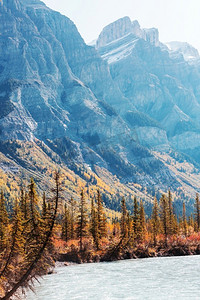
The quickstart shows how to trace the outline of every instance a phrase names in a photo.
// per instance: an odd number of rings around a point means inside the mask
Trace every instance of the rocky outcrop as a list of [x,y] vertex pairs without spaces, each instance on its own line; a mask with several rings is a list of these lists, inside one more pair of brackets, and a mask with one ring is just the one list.
[[149,28],[151,29],[145,29],[143,30],[144,34],[144,39],[151,44],[157,47],[158,47],[160,43],[159,40],[159,34],[158,29],[154,28]]
[[99,48],[104,46],[110,43],[111,42],[123,37],[128,34],[131,33],[133,28],[137,28],[136,29],[137,32],[138,30],[137,26],[132,25],[131,21],[129,17],[124,17],[112,23],[105,27],[99,36],[99,37],[96,43],[96,47]]
[[185,60],[189,62],[193,62],[197,63],[200,59],[199,53],[197,49],[196,49],[191,45],[185,42],[179,42],[176,41],[172,42],[166,43],[167,46],[170,51],[170,54],[173,55],[178,54],[182,54]]
[[154,28],[146,29],[142,29],[140,26],[139,22],[136,20],[132,22],[131,22],[130,18],[126,16],[126,17],[119,19],[116,21],[108,25],[103,29],[98,38],[96,42],[96,48],[98,49],[107,45],[126,36],[130,34],[134,35],[136,37],[141,38],[155,46],[159,46],[160,42],[159,41],[159,34],[158,29]]

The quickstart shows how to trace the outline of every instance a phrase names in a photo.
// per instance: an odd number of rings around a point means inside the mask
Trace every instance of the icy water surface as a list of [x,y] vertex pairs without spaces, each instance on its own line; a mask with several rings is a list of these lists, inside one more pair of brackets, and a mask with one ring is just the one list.
[[103,263],[74,265],[57,268],[55,274],[45,276],[41,281],[40,285],[36,284],[36,294],[29,292],[27,296],[27,300],[66,300],[74,299],[89,300],[134,299],[193,299],[200,299],[200,256],[189,256],[185,257],[151,258],[146,259],[128,260],[109,263]]

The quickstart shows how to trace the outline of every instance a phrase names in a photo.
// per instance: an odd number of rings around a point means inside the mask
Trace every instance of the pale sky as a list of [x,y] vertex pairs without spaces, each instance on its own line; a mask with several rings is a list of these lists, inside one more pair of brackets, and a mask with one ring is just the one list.
[[124,16],[129,16],[133,20],[138,20],[142,28],[148,28],[155,27],[159,29],[160,37],[160,42],[179,41],[184,41],[190,43],[200,51],[200,0],[43,0],[49,7],[60,12],[70,18],[76,25],[80,33],[86,42],[89,42],[97,38],[103,28],[110,23]]

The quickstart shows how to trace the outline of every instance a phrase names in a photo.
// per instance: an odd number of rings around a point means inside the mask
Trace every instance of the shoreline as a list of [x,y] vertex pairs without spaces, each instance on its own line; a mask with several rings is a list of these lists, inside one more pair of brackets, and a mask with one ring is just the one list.
[[58,265],[67,266],[75,264],[89,263],[108,262],[112,262],[120,260],[139,259],[143,258],[166,257],[176,257],[183,256],[200,255],[200,244],[195,245],[171,245],[167,247],[159,247],[155,248],[149,247],[139,247],[135,248],[123,249],[117,253],[112,250],[103,252],[101,255],[96,253],[91,254],[91,252],[87,251],[79,252],[81,251],[69,251],[65,253],[59,253],[56,262],[56,266]]

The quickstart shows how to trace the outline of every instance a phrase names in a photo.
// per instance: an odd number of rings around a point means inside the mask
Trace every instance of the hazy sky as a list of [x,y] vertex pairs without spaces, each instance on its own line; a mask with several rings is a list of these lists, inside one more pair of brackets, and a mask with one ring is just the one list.
[[69,17],[76,25],[80,33],[86,42],[89,42],[97,38],[103,27],[123,16],[129,16],[133,20],[137,19],[142,27],[145,28],[155,27],[159,29],[160,39],[162,42],[177,41],[186,41],[188,42],[200,50],[200,0],[43,0],[50,7]]

